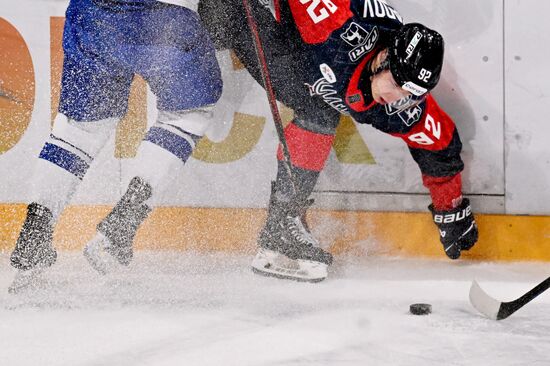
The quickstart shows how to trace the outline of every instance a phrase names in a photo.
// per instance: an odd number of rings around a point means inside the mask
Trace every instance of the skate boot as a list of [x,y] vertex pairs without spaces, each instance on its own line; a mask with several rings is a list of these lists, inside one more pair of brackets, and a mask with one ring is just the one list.
[[305,221],[305,212],[314,200],[302,202],[284,202],[276,199],[276,195],[272,189],[267,221],[259,236],[258,243],[259,249],[252,263],[252,269],[256,273],[280,278],[311,282],[318,282],[323,280],[327,277],[328,266],[332,264],[332,255],[321,248],[319,243],[309,230]]
[[152,196],[152,189],[150,185],[142,179],[138,177],[134,177],[131,181],[126,192],[108,215],[98,224],[96,235],[86,246],[84,250],[84,255],[92,267],[102,274],[106,274],[115,267],[119,265],[129,265],[133,257],[133,241],[137,231],[142,222],[146,219],[151,210],[144,202]]
[[54,264],[58,255],[53,247],[53,217],[51,211],[46,207],[36,203],[30,203],[27,208],[27,216],[20,233],[15,248],[10,257],[11,265],[19,270],[12,284],[8,289],[10,293],[14,293],[30,285],[36,279],[44,269]]

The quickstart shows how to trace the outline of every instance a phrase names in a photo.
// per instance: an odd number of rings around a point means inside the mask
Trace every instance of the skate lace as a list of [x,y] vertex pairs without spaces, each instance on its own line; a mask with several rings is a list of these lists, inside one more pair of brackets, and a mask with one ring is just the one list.
[[287,217],[288,228],[293,238],[301,244],[310,246],[314,246],[318,247],[319,243],[313,236],[310,232],[306,230],[304,226],[300,217]]

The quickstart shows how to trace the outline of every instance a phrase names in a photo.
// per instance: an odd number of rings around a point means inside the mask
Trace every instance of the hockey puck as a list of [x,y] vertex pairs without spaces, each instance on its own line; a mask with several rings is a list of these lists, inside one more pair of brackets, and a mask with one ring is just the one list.
[[430,304],[416,303],[418,304],[411,304],[410,307],[410,313],[416,315],[426,315],[431,313],[432,308]]

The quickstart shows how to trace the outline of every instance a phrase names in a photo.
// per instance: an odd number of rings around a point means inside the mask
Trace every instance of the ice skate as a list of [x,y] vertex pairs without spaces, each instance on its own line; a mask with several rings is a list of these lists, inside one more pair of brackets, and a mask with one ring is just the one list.
[[305,224],[304,213],[312,201],[302,203],[277,201],[272,193],[267,222],[260,234],[258,242],[260,248],[252,262],[252,268],[255,273],[275,277],[300,281],[317,282],[324,280],[328,274],[328,267],[332,262],[332,255],[321,248],[319,243],[310,232]]
[[306,260],[298,259],[294,260],[278,252],[264,248],[260,248],[253,260],[252,265],[252,270],[258,274],[280,278],[306,282],[319,282],[325,279],[328,275],[328,265],[314,260]]
[[20,233],[15,248],[10,257],[11,265],[16,268],[18,272],[8,290],[11,293],[15,293],[36,281],[44,269],[54,264],[58,255],[53,247],[53,217],[51,211],[46,207],[36,203],[30,203],[27,208],[27,216]]
[[109,239],[107,239],[101,232],[97,232],[93,239],[87,243],[84,249],[84,255],[91,267],[101,274],[104,275],[113,271],[119,265],[117,259],[112,255],[110,253],[107,248],[112,245]]
[[113,209],[97,226],[97,232],[94,238],[87,243],[84,250],[84,255],[91,266],[101,274],[107,274],[115,267],[121,265],[125,266],[129,265],[133,257],[133,240],[138,228],[148,215],[151,210],[144,202],[151,197],[152,191],[151,186],[139,177],[134,177],[130,183],[127,191]]

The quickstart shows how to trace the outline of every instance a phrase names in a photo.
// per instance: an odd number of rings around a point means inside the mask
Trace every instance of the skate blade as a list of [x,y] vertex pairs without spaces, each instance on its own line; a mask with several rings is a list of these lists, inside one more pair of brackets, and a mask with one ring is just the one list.
[[37,267],[32,269],[26,270],[19,270],[15,276],[11,284],[8,288],[8,293],[13,294],[17,294],[29,288],[36,287],[40,281],[41,275],[44,270],[44,267]]
[[304,260],[293,260],[283,255],[276,252],[264,249],[260,249],[258,253],[253,260],[252,265],[252,271],[257,274],[282,279],[287,279],[302,282],[308,282],[315,283],[323,281],[328,275],[328,266],[323,263],[315,262]]
[[116,260],[106,251],[106,247],[109,243],[107,238],[101,233],[96,233],[95,237],[88,242],[85,247],[83,252],[84,256],[92,268],[102,275],[105,275],[115,270],[117,266]]

